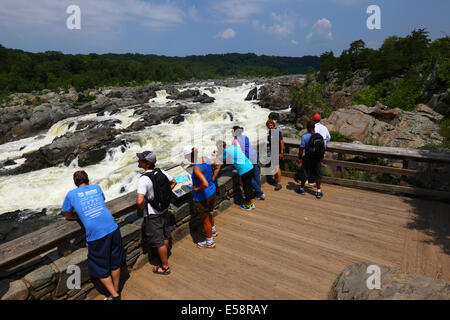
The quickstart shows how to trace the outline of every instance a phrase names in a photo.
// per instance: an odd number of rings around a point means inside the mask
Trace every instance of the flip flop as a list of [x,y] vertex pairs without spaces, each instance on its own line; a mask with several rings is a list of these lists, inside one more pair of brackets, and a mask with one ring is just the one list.
[[[168,275],[172,272],[168,269],[171,267],[164,268],[163,266],[155,266],[153,269],[153,273],[163,275]],[[163,271],[163,272],[157,270],[159,270],[160,267]]]

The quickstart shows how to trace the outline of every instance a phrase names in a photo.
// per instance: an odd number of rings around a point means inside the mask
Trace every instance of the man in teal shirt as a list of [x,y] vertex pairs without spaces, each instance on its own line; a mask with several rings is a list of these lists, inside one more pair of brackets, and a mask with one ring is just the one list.
[[243,186],[245,197],[245,203],[240,206],[241,209],[248,211],[254,210],[255,206],[253,202],[254,194],[251,181],[254,174],[254,166],[241,150],[241,149],[234,145],[228,147],[224,141],[218,141],[217,144],[219,157],[221,157],[226,164],[233,164],[239,175],[242,179]]

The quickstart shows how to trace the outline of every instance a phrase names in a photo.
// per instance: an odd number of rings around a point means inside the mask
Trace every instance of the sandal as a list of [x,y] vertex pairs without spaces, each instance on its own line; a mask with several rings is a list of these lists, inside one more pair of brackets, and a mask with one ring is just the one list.
[[282,187],[280,184],[276,186],[274,190],[277,191],[281,190],[282,188]]
[[[162,266],[155,266],[153,269],[153,273],[158,274],[164,275],[168,275],[172,272],[168,269],[170,269],[170,267],[165,268]],[[163,272],[159,271],[159,267],[160,268],[164,271]]]

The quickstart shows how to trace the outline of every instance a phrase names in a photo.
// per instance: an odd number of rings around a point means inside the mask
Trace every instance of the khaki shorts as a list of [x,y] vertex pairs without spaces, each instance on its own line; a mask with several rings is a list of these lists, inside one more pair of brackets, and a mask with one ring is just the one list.
[[202,220],[208,216],[214,210],[216,195],[215,193],[207,199],[203,201],[197,202],[199,201],[194,201],[194,209],[197,216],[200,220]]

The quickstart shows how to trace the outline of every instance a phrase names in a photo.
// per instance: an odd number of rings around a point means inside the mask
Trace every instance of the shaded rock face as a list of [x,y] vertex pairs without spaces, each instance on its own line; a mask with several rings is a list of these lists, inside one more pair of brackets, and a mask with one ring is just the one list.
[[258,91],[256,86],[255,88],[250,91],[245,99],[246,101],[255,100],[258,98]]
[[46,209],[40,211],[32,210],[19,210],[5,213],[0,215],[0,243],[4,243],[17,238],[23,235],[27,234],[53,222],[62,217],[52,216],[48,216],[46,213]]
[[424,105],[420,105],[412,112],[403,111],[399,109],[390,110],[377,107],[369,108],[363,105],[358,105],[335,111],[330,115],[330,117],[322,122],[331,131],[337,131],[346,136],[351,136],[355,139],[365,144],[377,144],[394,147],[417,148],[421,147],[427,144],[434,144],[443,142],[443,137],[439,134],[440,130],[439,125],[434,122],[442,118],[442,116]]
[[194,90],[188,89],[186,90],[181,92],[175,93],[177,94],[167,96],[167,99],[174,100],[181,100],[188,99],[196,97],[200,95],[200,91],[196,89]]
[[208,103],[213,103],[215,100],[215,98],[211,97],[204,93],[202,95],[195,98],[194,98],[193,102]]
[[134,115],[139,115],[144,117],[134,122],[128,129],[124,130],[128,132],[133,131],[138,131],[143,129],[148,126],[160,124],[161,122],[169,119],[175,116],[174,122],[178,121],[177,124],[185,119],[180,115],[186,111],[187,107],[183,105],[176,106],[178,107],[165,108],[149,107],[151,106],[144,105],[135,111]]
[[259,105],[264,108],[267,108],[271,110],[281,110],[289,108],[291,101],[291,84],[268,84],[260,88],[259,95],[260,100]]
[[367,280],[374,272],[367,273],[368,268],[371,264],[366,262],[350,265],[340,274],[333,284],[328,295],[328,299],[333,300],[446,300],[450,299],[450,285],[442,280],[438,280],[423,276],[411,275],[404,272],[387,267],[380,266],[380,289],[374,289],[370,290],[367,285]]
[[88,123],[85,130],[67,133],[61,137],[55,138],[51,144],[45,146],[34,152],[25,155],[26,161],[19,167],[7,173],[12,174],[24,173],[49,167],[62,163],[68,164],[77,156],[79,156],[79,166],[85,166],[99,162],[105,157],[107,148],[110,148],[116,134],[120,131],[113,128],[118,120],[110,120],[99,123]]
[[[132,105],[147,103],[149,99],[156,97],[156,92],[162,88],[159,84],[151,84],[146,86],[134,87],[107,87],[96,91],[88,90],[79,94],[73,90],[66,93],[62,92],[58,94],[47,90],[43,90],[41,95],[33,94],[14,94],[7,106],[0,108],[0,143],[4,143],[10,141],[24,138],[35,135],[39,131],[48,129],[54,124],[63,119],[93,113],[101,115],[106,111],[112,114],[118,112],[121,108]],[[84,103],[79,100],[80,94],[84,96],[89,94],[95,97],[95,100]]]

